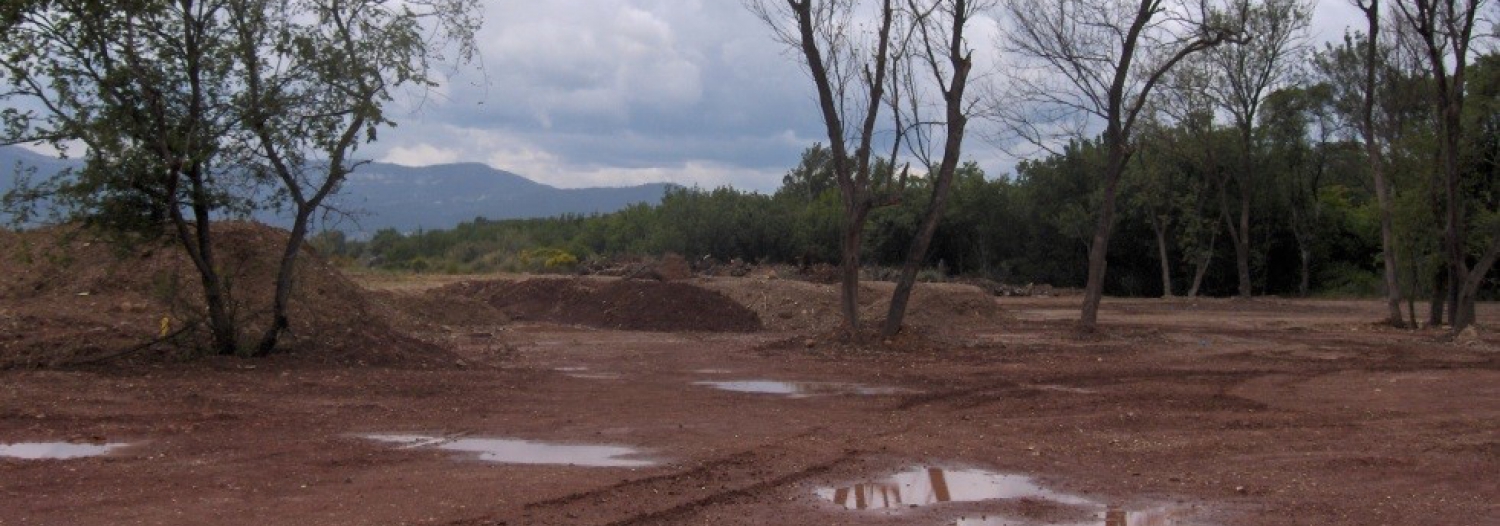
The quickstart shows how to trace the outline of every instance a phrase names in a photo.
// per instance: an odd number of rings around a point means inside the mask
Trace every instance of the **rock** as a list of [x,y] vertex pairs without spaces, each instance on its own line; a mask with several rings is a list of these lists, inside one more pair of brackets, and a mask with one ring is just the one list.
[[1478,331],[1475,326],[1471,325],[1461,331],[1455,338],[1454,342],[1460,345],[1471,346],[1481,344],[1482,340],[1479,335]]

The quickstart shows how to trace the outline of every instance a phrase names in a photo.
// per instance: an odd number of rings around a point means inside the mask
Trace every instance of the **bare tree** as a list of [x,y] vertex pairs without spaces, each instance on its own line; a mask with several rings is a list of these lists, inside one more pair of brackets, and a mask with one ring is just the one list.
[[[861,243],[864,226],[872,208],[898,202],[909,178],[909,164],[895,173],[903,151],[914,155],[924,164],[933,189],[924,220],[911,244],[882,332],[886,337],[900,330],[910,291],[943,211],[958,162],[971,102],[964,97],[973,60],[963,33],[971,17],[983,3],[970,0],[883,0],[872,6],[858,0],[748,0],[747,7],[772,29],[777,39],[798,52],[813,81],[830,143],[832,171],[843,203],[843,226],[841,236],[841,308],[848,337],[857,340],[861,337],[857,301]],[[889,147],[890,177],[877,177],[876,147]],[[926,107],[933,90],[942,101],[942,117],[930,119]],[[876,136],[884,132],[891,138],[877,142]],[[930,143],[942,136],[941,150]],[[858,32],[863,26],[873,31]]]
[[1042,2],[1011,0],[1004,3],[1009,36],[1007,49],[1022,59],[1021,70],[1013,71],[1013,82],[995,116],[1021,138],[1044,148],[1068,135],[1077,136],[1090,127],[1103,123],[1103,140],[1107,153],[1102,199],[1089,252],[1089,269],[1079,326],[1083,330],[1095,329],[1107,265],[1106,256],[1114,220],[1118,184],[1132,150],[1132,130],[1153,89],[1171,69],[1188,56],[1214,47],[1232,38],[1237,33],[1203,3],[1156,1],[1121,2],[1109,0],[1049,0]]
[[1484,22],[1480,14],[1487,6],[1487,0],[1404,0],[1395,3],[1401,21],[1415,36],[1432,80],[1433,109],[1438,121],[1439,149],[1446,211],[1443,243],[1447,259],[1449,288],[1448,305],[1454,332],[1460,331],[1473,322],[1475,296],[1486,275],[1500,254],[1500,222],[1493,227],[1492,238],[1472,269],[1467,265],[1465,203],[1461,190],[1463,170],[1461,149],[1464,141],[1463,113],[1466,91],[1466,76],[1475,38],[1476,25]]
[[1235,11],[1242,16],[1243,37],[1201,55],[1213,68],[1207,91],[1230,116],[1239,136],[1239,157],[1236,169],[1227,171],[1238,189],[1238,221],[1230,221],[1225,225],[1235,248],[1239,293],[1242,298],[1252,296],[1252,285],[1250,269],[1251,211],[1252,198],[1261,175],[1257,165],[1256,117],[1268,94],[1292,80],[1300,63],[1298,58],[1304,51],[1303,40],[1310,15],[1310,7],[1301,0],[1265,0],[1262,4],[1252,5],[1246,0],[1237,0]]
[[830,161],[843,205],[843,222],[840,240],[841,257],[840,264],[841,308],[847,333],[853,339],[859,338],[858,302],[859,258],[864,224],[880,197],[872,172],[875,164],[872,160],[875,137],[886,95],[892,60],[892,29],[897,17],[894,0],[884,0],[880,3],[873,34],[850,33],[857,28],[855,18],[866,15],[859,0],[750,0],[746,6],[772,29],[777,40],[798,51],[815,84],[832,155]]
[[[894,105],[899,122],[910,122],[909,149],[926,166],[932,185],[932,192],[923,221],[912,241],[892,298],[882,332],[883,337],[894,336],[901,328],[908,300],[919,268],[927,256],[931,242],[943,213],[960,159],[961,147],[973,102],[965,98],[969,75],[973,68],[972,53],[964,37],[964,29],[974,13],[985,7],[982,1],[952,0],[923,1],[907,0],[912,30],[909,61],[905,71],[908,117],[902,120],[899,102]],[[943,103],[942,120],[928,120],[923,117],[925,103],[918,70],[924,75],[930,75]],[[936,135],[935,131],[942,131],[941,158],[935,163],[934,149],[928,142]]]

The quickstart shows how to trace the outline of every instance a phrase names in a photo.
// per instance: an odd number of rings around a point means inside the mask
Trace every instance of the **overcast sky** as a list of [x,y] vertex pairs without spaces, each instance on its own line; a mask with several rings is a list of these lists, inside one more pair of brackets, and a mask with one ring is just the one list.
[[[363,146],[360,156],[409,165],[476,161],[559,187],[620,186],[659,181],[771,191],[804,149],[816,141],[826,141],[809,77],[738,0],[486,0],[485,24],[479,38],[483,62],[464,68],[436,93],[403,93],[402,107],[391,113],[399,127],[381,132],[380,142]],[[1345,0],[1323,0],[1314,22],[1315,40],[1338,37],[1349,23],[1362,20]],[[980,162],[992,176],[1008,170],[1014,162],[972,133],[965,145],[966,157]],[[994,22],[980,19],[971,33],[981,62],[993,51]]]

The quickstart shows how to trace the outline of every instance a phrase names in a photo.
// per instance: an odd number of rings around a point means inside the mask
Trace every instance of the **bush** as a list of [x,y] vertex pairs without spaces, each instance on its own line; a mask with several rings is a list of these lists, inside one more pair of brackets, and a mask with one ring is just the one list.
[[1367,297],[1376,296],[1382,293],[1382,278],[1378,273],[1347,262],[1336,262],[1331,264],[1321,272],[1319,281],[1323,284],[1320,294],[1325,296],[1344,297]]

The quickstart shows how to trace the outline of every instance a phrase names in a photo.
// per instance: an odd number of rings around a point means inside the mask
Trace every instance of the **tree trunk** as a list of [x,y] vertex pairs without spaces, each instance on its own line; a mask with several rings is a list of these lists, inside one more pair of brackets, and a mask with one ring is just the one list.
[[297,213],[278,268],[272,307],[272,320],[257,347],[257,355],[263,356],[271,354],[277,347],[280,335],[290,327],[287,312],[291,292],[295,283],[295,268],[300,249],[305,239],[310,216],[316,209],[303,208]]
[[906,258],[889,306],[889,310],[881,334],[882,338],[889,338],[899,333],[903,323],[904,315],[919,268],[925,260],[939,221],[945,208],[953,173],[952,169],[939,172],[932,198],[922,224],[908,249]]
[[[1251,236],[1250,225],[1250,190],[1246,181],[1242,181],[1238,234],[1235,239],[1236,245],[1236,258],[1238,278],[1238,293],[1241,298],[1248,298],[1252,296],[1252,286],[1249,261]],[[1248,173],[1245,179],[1248,180]]]
[[862,342],[858,308],[858,293],[860,262],[860,247],[866,209],[862,206],[846,208],[845,224],[841,242],[841,264],[840,268],[841,286],[841,310],[843,315],[847,337],[853,342]]
[[1311,250],[1305,247],[1299,248],[1300,262],[1300,270],[1299,297],[1307,298],[1310,294],[1310,270],[1312,255]]
[[1299,286],[1298,293],[1299,297],[1308,297],[1310,288],[1310,264],[1312,255],[1310,246],[1311,242],[1308,238],[1312,235],[1304,230],[1305,222],[1296,206],[1292,206],[1291,213],[1290,228],[1294,238],[1297,243],[1300,262],[1299,273]]
[[1484,253],[1469,272],[1459,293],[1458,309],[1455,313],[1455,326],[1467,326],[1475,322],[1475,304],[1478,291],[1488,273],[1500,255],[1500,230],[1493,234],[1491,242]]
[[1152,221],[1152,226],[1156,237],[1158,248],[1158,254],[1160,265],[1163,290],[1162,298],[1173,298],[1173,293],[1169,255],[1166,242],[1166,220],[1161,218],[1157,218]]
[[1445,316],[1445,308],[1447,304],[1448,276],[1448,272],[1446,268],[1441,268],[1436,270],[1434,280],[1433,293],[1429,313],[1429,321],[1428,323],[1430,327],[1439,327],[1444,324]]
[[[1399,270],[1397,249],[1392,220],[1390,188],[1385,178],[1385,165],[1375,128],[1374,111],[1376,104],[1378,56],[1380,0],[1372,0],[1368,5],[1356,4],[1364,13],[1367,23],[1367,35],[1365,46],[1364,96],[1362,101],[1360,130],[1363,135],[1367,159],[1374,181],[1381,224],[1381,236],[1389,323],[1396,327],[1402,325],[1401,306],[1401,289],[1398,277]],[[1414,310],[1411,314],[1415,325]]]
[[1216,233],[1211,237],[1209,249],[1204,254],[1203,258],[1197,263],[1195,263],[1195,271],[1191,286],[1188,293],[1188,298],[1196,298],[1199,292],[1202,282],[1211,263],[1213,252],[1212,246],[1216,237]]
[[1462,198],[1459,188],[1459,178],[1456,154],[1457,147],[1456,138],[1444,138],[1444,165],[1447,203],[1447,212],[1445,216],[1444,244],[1447,257],[1448,310],[1452,329],[1455,334],[1464,328],[1466,321],[1461,318],[1460,291],[1467,276],[1464,260]]
[[[1402,326],[1401,301],[1401,290],[1398,277],[1399,265],[1390,201],[1389,189],[1385,181],[1383,163],[1372,159],[1371,164],[1376,189],[1380,217],[1385,286],[1388,312],[1388,322],[1394,326]],[[1369,156],[1379,156],[1378,146],[1373,147],[1367,146]]]
[[1105,178],[1104,196],[1089,252],[1089,263],[1088,274],[1079,326],[1080,330],[1091,331],[1096,330],[1098,313],[1102,299],[1102,290],[1107,269],[1107,252],[1113,221],[1118,182],[1124,169],[1126,154],[1120,140],[1116,138],[1105,141],[1110,143]]
[[[176,198],[172,197],[169,209],[179,240],[187,251],[197,270],[203,289],[207,309],[212,352],[219,355],[235,355],[238,347],[238,332],[225,288],[214,258],[211,230],[211,216],[202,167],[195,164],[184,174],[188,179],[193,197],[190,207],[194,215],[194,220],[191,224],[183,216]],[[172,176],[167,195],[175,196],[178,177]]]
[[[1417,258],[1413,258],[1410,270],[1410,282],[1406,297],[1410,327],[1414,329],[1420,327],[1417,317],[1415,299],[1418,294],[1418,289],[1420,282],[1420,271]],[[1410,247],[1413,254],[1417,252],[1416,247]]]

